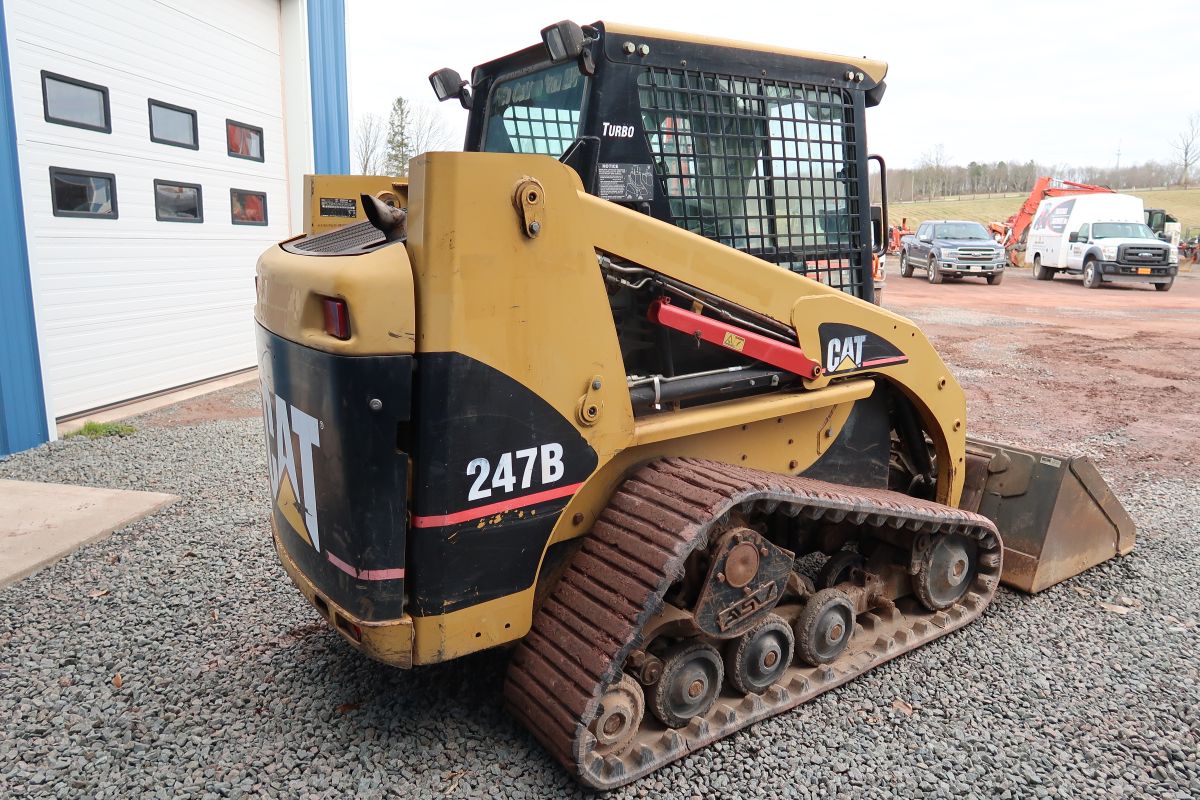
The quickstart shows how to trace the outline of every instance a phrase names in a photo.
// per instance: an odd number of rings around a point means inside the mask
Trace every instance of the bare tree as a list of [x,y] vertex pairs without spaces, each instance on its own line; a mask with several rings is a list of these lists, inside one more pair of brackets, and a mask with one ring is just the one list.
[[948,163],[948,158],[945,152],[944,145],[939,143],[921,155],[916,172],[925,185],[925,193],[927,198],[945,196],[947,180],[946,170]]
[[410,140],[414,155],[426,152],[444,150],[454,148],[453,136],[445,122],[435,109],[428,105],[417,105],[413,104],[411,112],[410,121]]
[[[1181,161],[1149,161],[1139,164],[1122,164],[1121,168],[1038,163],[1034,161],[971,162],[967,167],[948,163],[934,148],[923,154],[913,167],[888,169],[889,200],[893,202],[911,202],[917,199],[929,199],[979,193],[1028,192],[1037,176],[1049,176],[1124,190],[1168,186],[1179,182]],[[1192,146],[1192,179],[1200,170],[1200,136]]]
[[1200,158],[1200,114],[1194,113],[1189,116],[1187,128],[1178,134],[1171,145],[1177,153],[1176,163],[1181,169],[1181,177],[1180,181],[1183,187],[1187,189],[1189,178],[1189,172],[1191,168]]
[[354,133],[354,155],[358,174],[375,175],[384,173],[385,148],[384,143],[385,124],[383,118],[376,114],[368,113],[359,117]]
[[406,176],[410,159],[422,153],[435,150],[446,149],[452,146],[452,135],[445,123],[435,110],[428,106],[416,104],[398,96],[393,103],[387,125],[386,144],[384,163],[389,175]]

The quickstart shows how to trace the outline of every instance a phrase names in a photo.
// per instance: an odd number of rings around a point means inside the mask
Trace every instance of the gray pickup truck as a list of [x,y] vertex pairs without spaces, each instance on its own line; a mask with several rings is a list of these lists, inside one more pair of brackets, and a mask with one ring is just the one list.
[[986,277],[988,284],[995,285],[1002,281],[1006,260],[1004,248],[995,242],[984,227],[975,221],[936,220],[922,223],[914,234],[903,236],[900,241],[900,275],[911,278],[915,269],[925,269],[930,283],[941,284],[945,277],[959,278],[973,276]]

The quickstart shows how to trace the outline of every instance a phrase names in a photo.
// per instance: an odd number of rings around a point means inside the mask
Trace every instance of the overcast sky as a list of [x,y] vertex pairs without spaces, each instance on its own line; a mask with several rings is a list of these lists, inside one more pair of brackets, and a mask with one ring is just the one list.
[[[1120,148],[1122,164],[1173,160],[1170,141],[1182,130],[1190,113],[1200,113],[1200,0],[1106,0],[982,2],[943,0],[902,4],[866,0],[810,2],[634,2],[627,0],[545,3],[346,0],[352,122],[366,111],[385,115],[395,95],[436,106],[427,76],[438,67],[451,66],[468,79],[473,66],[539,41],[539,29],[564,17],[584,25],[599,19],[884,60],[889,63],[886,97],[868,116],[868,148],[885,156],[892,167],[909,166],[941,143],[950,163],[1030,159],[1049,164],[1113,166]],[[467,113],[450,101],[437,108],[460,144]]]

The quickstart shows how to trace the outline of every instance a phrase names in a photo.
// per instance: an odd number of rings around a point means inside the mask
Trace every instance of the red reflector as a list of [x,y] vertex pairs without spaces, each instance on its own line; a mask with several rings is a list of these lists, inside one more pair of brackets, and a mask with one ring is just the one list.
[[347,306],[344,300],[331,298],[323,298],[323,305],[325,332],[330,335],[341,340],[346,340],[350,338],[350,326]]

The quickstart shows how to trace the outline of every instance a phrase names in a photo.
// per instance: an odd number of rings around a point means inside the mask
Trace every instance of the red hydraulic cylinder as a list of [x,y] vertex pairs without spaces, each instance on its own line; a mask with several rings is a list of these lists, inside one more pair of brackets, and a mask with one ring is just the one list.
[[777,367],[811,380],[819,377],[823,371],[821,365],[807,356],[800,347],[784,343],[760,334],[707,317],[672,305],[668,298],[660,298],[651,303],[647,316],[651,321]]

